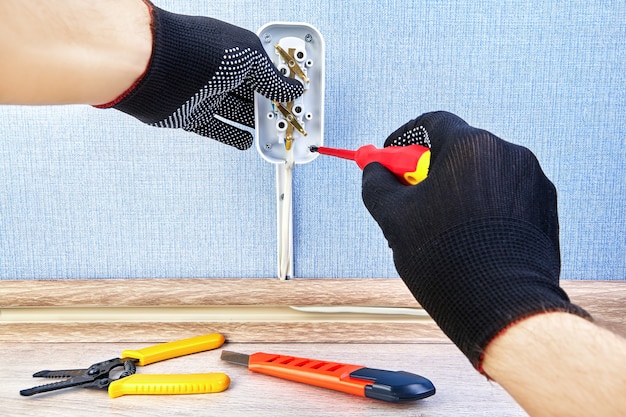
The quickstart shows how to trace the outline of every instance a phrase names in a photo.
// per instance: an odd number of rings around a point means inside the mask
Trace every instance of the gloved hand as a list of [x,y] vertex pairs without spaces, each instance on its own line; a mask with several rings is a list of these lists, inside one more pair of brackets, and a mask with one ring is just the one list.
[[559,285],[560,263],[556,189],[543,172],[535,156],[527,149],[504,141],[486,131],[474,128],[452,113],[438,112],[423,115],[398,129],[386,140],[385,145],[430,144],[432,156],[429,177],[414,187],[402,185],[392,174],[379,164],[373,163],[364,168],[362,194],[365,205],[380,226],[392,250],[397,271],[415,297],[442,329],[480,371],[483,352],[488,343],[510,325],[526,317],[544,312],[563,311],[589,317],[585,311],[571,303]]
[[114,101],[97,107],[102,108],[115,108],[131,115],[145,123],[159,127],[180,128],[211,138],[243,150],[252,146],[252,136],[249,132],[230,125],[215,117],[215,115],[248,127],[254,127],[254,116],[253,101],[255,90],[273,101],[288,102],[300,96],[304,91],[301,83],[280,74],[265,53],[257,36],[249,31],[211,18],[173,14],[149,4],[151,9],[153,36],[153,52],[145,74],[131,89]]

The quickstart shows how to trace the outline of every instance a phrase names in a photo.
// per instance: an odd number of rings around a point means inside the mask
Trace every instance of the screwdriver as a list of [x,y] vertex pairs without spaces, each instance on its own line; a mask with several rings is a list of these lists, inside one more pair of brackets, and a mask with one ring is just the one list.
[[424,180],[427,175],[430,163],[430,149],[424,146],[415,144],[406,146],[391,146],[380,149],[372,145],[366,145],[361,147],[356,150],[350,150],[326,147],[310,146],[309,151],[355,161],[362,170],[368,163],[377,162],[381,164],[395,175],[400,181],[406,185],[415,185]]

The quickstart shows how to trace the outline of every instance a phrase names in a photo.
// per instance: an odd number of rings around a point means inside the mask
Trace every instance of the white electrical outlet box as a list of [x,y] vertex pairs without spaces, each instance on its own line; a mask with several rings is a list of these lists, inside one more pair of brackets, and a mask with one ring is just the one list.
[[258,35],[266,52],[274,64],[283,75],[297,80],[303,84],[304,92],[299,98],[287,103],[273,102],[256,92],[255,99],[255,141],[258,152],[266,160],[274,164],[276,168],[277,234],[278,248],[278,276],[282,281],[293,278],[293,226],[292,203],[293,170],[295,165],[312,161],[319,154],[310,151],[311,146],[323,146],[324,112],[324,62],[325,46],[321,34],[313,27],[304,23],[286,23],[278,22],[266,24],[258,30]]
[[296,163],[307,163],[316,158],[318,154],[309,151],[309,146],[323,146],[324,110],[324,61],[325,47],[323,38],[317,29],[305,23],[290,23],[276,22],[267,24],[259,29],[258,34],[266,52],[274,64],[285,76],[294,78],[302,83],[305,89],[303,95],[292,102],[286,103],[275,103],[257,93],[255,99],[255,121],[256,147],[262,157],[271,163],[283,163],[291,159]]

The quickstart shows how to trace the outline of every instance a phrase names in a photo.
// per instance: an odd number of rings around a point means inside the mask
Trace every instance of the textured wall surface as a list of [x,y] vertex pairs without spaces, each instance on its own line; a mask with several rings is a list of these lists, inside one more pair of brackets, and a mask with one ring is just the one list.
[[[445,109],[510,141],[532,148],[559,191],[563,279],[626,279],[626,139],[626,4],[622,1],[591,2],[574,0],[566,2],[492,1],[336,1],[295,2],[156,0],[156,4],[174,12],[212,16],[254,30],[270,21],[302,21],[316,26],[326,39],[326,145],[352,148],[369,143],[381,145],[388,134],[405,122],[426,111]],[[276,274],[275,168],[259,156],[254,148],[244,152],[183,131],[152,128],[114,110],[100,110],[85,106],[34,107],[0,106],[0,279],[146,277],[270,277]],[[295,277],[396,277],[387,243],[360,200],[361,172],[352,162],[320,157],[309,164],[297,166],[294,173]]]

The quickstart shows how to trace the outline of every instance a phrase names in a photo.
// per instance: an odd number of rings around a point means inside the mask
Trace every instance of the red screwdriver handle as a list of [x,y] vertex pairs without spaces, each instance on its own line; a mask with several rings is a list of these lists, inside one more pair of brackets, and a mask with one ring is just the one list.
[[334,156],[339,158],[351,160],[355,160],[356,154],[357,151],[344,149],[335,148],[327,147],[313,147],[314,151],[326,155]]
[[377,162],[381,164],[397,176],[400,181],[407,185],[414,185],[426,178],[430,162],[430,152],[429,148],[415,144],[407,146],[391,146],[380,149],[372,145],[368,145],[361,147],[356,151],[355,161],[362,170],[368,163]]
[[337,148],[321,147],[312,147],[311,150],[323,154],[337,157],[345,159],[354,160],[361,169],[370,163],[375,162],[380,163],[397,176],[400,181],[406,185],[414,185],[425,179],[428,173],[430,162],[430,148],[415,144],[407,146],[393,146],[380,149],[372,145],[366,145],[361,147],[355,151]]

